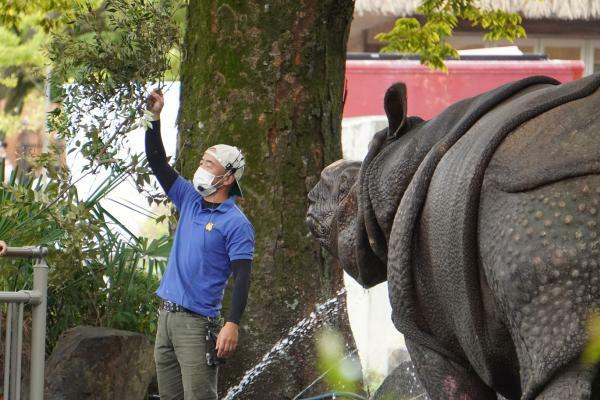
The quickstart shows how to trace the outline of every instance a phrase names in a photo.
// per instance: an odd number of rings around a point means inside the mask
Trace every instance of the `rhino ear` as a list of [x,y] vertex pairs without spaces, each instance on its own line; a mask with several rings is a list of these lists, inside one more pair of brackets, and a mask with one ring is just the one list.
[[399,82],[392,85],[386,92],[384,98],[384,107],[388,121],[388,139],[394,139],[398,137],[402,127],[406,121],[407,107],[407,91],[404,83]]

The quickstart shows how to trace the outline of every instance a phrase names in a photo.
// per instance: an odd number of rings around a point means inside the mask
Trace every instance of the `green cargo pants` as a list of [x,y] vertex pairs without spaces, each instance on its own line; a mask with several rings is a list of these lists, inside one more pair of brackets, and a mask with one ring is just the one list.
[[206,356],[206,337],[209,319],[198,315],[184,312],[168,312],[160,309],[159,314],[154,353],[159,391],[161,400],[217,400],[217,383],[218,367],[207,365]]

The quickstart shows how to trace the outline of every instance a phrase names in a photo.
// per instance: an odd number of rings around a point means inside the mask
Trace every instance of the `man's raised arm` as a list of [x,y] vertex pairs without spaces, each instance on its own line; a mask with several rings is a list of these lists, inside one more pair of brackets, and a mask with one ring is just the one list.
[[160,114],[164,105],[163,93],[159,90],[153,90],[148,99],[147,108],[153,115],[153,119],[151,127],[147,129],[145,139],[145,146],[146,156],[150,167],[164,191],[167,193],[179,175],[168,163],[165,150],[162,142],[160,128]]

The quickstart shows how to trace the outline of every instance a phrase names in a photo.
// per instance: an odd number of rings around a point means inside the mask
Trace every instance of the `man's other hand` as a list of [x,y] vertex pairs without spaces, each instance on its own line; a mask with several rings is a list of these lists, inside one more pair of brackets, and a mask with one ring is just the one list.
[[219,333],[216,343],[217,357],[220,358],[226,358],[232,355],[235,351],[237,347],[238,339],[238,334],[239,326],[232,322],[226,322],[225,324]]
[[147,104],[146,106],[148,111],[150,111],[153,115],[154,120],[160,120],[160,114],[164,105],[164,98],[161,89],[154,89],[150,94],[147,99]]
[[6,243],[5,242],[0,240],[0,256],[1,256],[5,255],[7,251],[7,247],[8,247]]

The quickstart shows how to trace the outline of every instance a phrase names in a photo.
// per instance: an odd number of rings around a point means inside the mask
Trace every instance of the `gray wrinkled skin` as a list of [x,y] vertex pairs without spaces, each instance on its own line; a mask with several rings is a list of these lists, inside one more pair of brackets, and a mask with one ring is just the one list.
[[[578,91],[580,87],[598,85],[598,76],[570,85],[555,86],[545,81],[524,89],[488,109],[455,143],[441,145],[446,132],[435,129],[437,121],[426,124],[404,118],[390,119],[390,129],[378,133],[370,146],[378,150],[369,154],[364,165],[341,160],[324,169],[321,180],[310,193],[307,222],[315,238],[338,259],[345,270],[367,288],[381,281],[381,265],[386,266],[394,322],[405,338],[420,379],[432,399],[495,399],[498,393],[509,399],[600,399],[600,378],[596,368],[582,365],[579,359],[587,340],[586,323],[590,313],[600,309],[600,90]],[[516,123],[507,133],[501,133],[508,121],[550,99],[564,95],[564,100]],[[386,104],[389,118],[394,108]],[[425,165],[438,155],[439,161]],[[406,107],[394,107],[401,114]]]
[[322,173],[321,179],[309,194],[308,198],[311,205],[307,214],[307,224],[317,241],[342,263],[342,268],[354,277],[358,274],[354,254],[355,243],[354,239],[355,235],[357,201],[355,183],[360,167],[360,162],[340,160],[328,166]]

